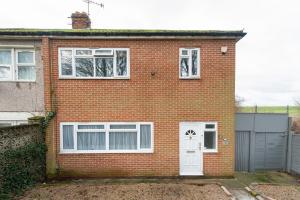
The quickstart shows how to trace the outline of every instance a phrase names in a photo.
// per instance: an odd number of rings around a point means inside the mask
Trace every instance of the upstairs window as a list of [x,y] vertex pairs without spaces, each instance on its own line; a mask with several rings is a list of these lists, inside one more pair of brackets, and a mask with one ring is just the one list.
[[198,48],[180,48],[180,59],[179,68],[180,78],[185,79],[201,78],[200,77],[200,49]]
[[113,48],[90,49],[74,48],[59,48],[60,64],[59,68],[61,78],[74,78],[101,79],[124,78],[129,78],[130,71],[129,70],[129,49]]
[[14,49],[0,49],[0,80],[5,81],[35,81],[36,79],[35,53],[33,50],[21,49],[16,49],[12,48]]

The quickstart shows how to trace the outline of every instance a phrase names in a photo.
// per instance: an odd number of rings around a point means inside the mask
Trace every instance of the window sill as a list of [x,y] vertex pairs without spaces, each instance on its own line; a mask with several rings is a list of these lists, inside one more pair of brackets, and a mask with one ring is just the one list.
[[19,83],[36,83],[36,80],[31,80],[33,81],[29,80],[0,80],[0,82],[4,82]]
[[59,77],[59,80],[130,80],[130,77]]
[[151,154],[155,152],[152,150],[79,150],[77,151],[60,151],[59,155],[60,154],[120,154],[118,153],[127,154]]
[[203,153],[209,153],[207,154],[214,153],[218,153],[218,151],[216,150],[204,150]]
[[185,77],[187,78],[183,77],[181,77],[178,79],[185,80],[198,80],[201,78],[199,77]]

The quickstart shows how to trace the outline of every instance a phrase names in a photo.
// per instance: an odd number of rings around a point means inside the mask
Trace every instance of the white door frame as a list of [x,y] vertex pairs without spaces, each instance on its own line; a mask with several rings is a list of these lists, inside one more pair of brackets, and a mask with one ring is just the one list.
[[[179,160],[179,169],[180,175],[185,176],[199,176],[203,175],[203,161],[204,139],[204,123],[200,122],[180,122],[179,125]],[[196,133],[195,137],[193,137],[194,142],[190,142],[189,146],[187,150],[183,145],[187,145],[186,141],[187,141],[186,135],[185,134],[187,127],[185,126],[189,127],[188,129],[194,130]],[[187,155],[187,153],[193,153],[195,157],[188,160]],[[187,162],[194,162],[190,165],[194,165],[194,168],[188,167]],[[184,134],[183,132],[184,129]]]

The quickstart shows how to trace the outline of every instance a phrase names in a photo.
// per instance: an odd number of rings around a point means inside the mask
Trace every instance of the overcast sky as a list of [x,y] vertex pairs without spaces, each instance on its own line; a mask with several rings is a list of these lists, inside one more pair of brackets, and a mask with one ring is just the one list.
[[[133,0],[94,0],[105,4],[104,9],[96,6],[91,6],[92,28],[117,28],[158,29],[212,29],[239,30],[243,29],[248,33],[237,45],[236,68],[236,94],[246,99],[245,105],[282,105],[293,104],[295,99],[300,97],[300,1],[294,0],[215,0]],[[0,15],[0,28],[71,28],[69,16],[75,11],[87,11],[87,5],[81,0],[1,0]]]

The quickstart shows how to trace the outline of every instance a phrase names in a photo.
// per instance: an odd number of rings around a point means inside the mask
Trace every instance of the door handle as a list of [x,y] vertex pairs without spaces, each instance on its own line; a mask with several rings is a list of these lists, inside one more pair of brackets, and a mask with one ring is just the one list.
[[201,150],[201,142],[199,142],[199,150]]

